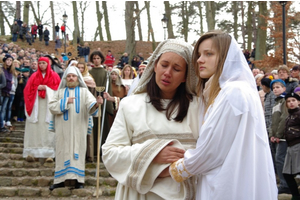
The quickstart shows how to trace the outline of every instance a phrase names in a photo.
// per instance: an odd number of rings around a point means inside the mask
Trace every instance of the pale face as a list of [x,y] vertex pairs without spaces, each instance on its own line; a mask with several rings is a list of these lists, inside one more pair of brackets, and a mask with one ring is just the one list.
[[286,101],[287,108],[289,109],[293,109],[297,108],[299,103],[297,99],[293,97],[289,97]]
[[66,76],[67,83],[68,82],[77,82],[78,80],[78,78],[76,74],[70,73]]
[[12,58],[7,58],[5,61],[6,66],[11,66],[13,61]]
[[39,61],[38,64],[40,69],[42,73],[46,73],[46,71],[48,63],[44,61]]
[[101,57],[97,55],[94,55],[93,58],[93,64],[96,66],[100,66],[101,65],[101,61],[102,61]]
[[37,62],[32,62],[31,67],[32,70],[37,70]]
[[286,87],[283,87],[280,83],[275,83],[271,86],[273,87],[273,92],[275,96],[278,96],[281,95],[284,91],[285,93]]
[[288,74],[286,70],[282,70],[278,71],[278,78],[283,80],[287,79],[289,75]]
[[162,54],[159,60],[155,66],[154,70],[156,74],[155,75],[156,84],[157,84],[161,91],[161,95],[163,99],[172,99],[174,96],[176,92],[178,87],[181,83],[186,81],[186,75],[187,65],[186,61],[182,57],[175,53],[171,52],[167,52]]
[[77,68],[79,69],[82,74],[84,70],[84,65],[82,64],[77,64]]
[[139,68],[138,72],[140,76],[142,75],[145,69],[145,67],[139,67]]
[[213,47],[213,43],[212,39],[206,39],[199,45],[198,52],[198,57],[197,62],[199,70],[199,74],[202,79],[208,79],[216,72],[217,68],[217,60],[218,62],[217,55],[218,55],[216,51]]
[[261,72],[260,71],[259,69],[258,69],[253,69],[252,72],[254,77]]
[[291,76],[294,78],[298,78],[299,76],[299,70],[292,70],[291,72]]
[[20,67],[19,63],[15,62],[13,64],[15,68],[20,68]]
[[117,73],[113,72],[112,71],[111,76],[112,81],[116,81],[117,79],[117,75],[118,77]]
[[131,71],[129,67],[127,67],[124,69],[124,73],[125,77],[130,78],[129,75],[130,77],[130,73]]

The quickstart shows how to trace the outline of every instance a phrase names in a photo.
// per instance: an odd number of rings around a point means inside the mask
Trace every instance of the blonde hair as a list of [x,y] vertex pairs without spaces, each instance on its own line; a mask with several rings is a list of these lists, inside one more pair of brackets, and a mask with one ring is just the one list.
[[130,73],[129,78],[132,79],[134,74],[133,75],[133,70],[131,66],[128,64],[126,64],[123,68],[121,73],[123,80],[125,77],[125,76],[124,72],[126,68],[130,68]]
[[219,83],[219,79],[222,73],[223,69],[223,68],[231,41],[231,37],[230,35],[219,30],[213,30],[206,33],[200,37],[195,46],[192,57],[192,61],[195,68],[196,73],[199,78],[199,81],[197,87],[198,95],[203,92],[204,86],[206,82],[209,79],[202,79],[200,76],[197,60],[198,60],[199,56],[198,50],[200,45],[203,41],[207,39],[211,39],[213,47],[216,51],[217,55],[217,68],[215,73],[211,82],[211,86],[209,87],[214,88],[209,91],[208,101],[206,107],[206,109],[213,103],[218,94],[221,89]]
[[84,65],[84,71],[82,72],[82,76],[83,76],[87,75],[89,70],[88,69],[87,64],[84,62],[78,62],[76,65],[77,68],[79,64]]

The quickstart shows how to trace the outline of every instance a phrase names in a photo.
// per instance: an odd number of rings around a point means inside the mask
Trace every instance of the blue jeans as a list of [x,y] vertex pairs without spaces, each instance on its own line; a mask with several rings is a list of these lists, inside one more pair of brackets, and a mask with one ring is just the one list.
[[282,173],[284,165],[285,158],[287,149],[287,142],[285,141],[280,141],[280,142],[276,144],[276,148],[275,161],[277,174],[279,178],[280,182],[279,187],[288,188],[288,186],[284,177]]
[[49,41],[45,41],[45,45],[48,46],[49,45]]
[[17,32],[15,35],[13,32],[12,37],[12,41],[15,42],[17,41],[18,36]]
[[89,55],[84,55],[85,62],[88,62],[88,59]]
[[11,117],[11,110],[13,101],[15,96],[14,94],[10,94],[10,96],[8,97],[1,97],[2,106],[1,110],[1,114],[2,120],[0,123],[0,126],[2,122],[2,128],[3,126],[3,121],[10,121]]

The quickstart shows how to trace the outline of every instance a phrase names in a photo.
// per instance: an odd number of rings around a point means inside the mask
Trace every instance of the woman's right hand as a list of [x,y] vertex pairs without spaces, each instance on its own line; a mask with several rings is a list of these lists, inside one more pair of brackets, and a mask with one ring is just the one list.
[[38,90],[46,90],[46,86],[44,85],[39,85],[38,88]]
[[176,147],[172,147],[173,142],[171,142],[165,147],[161,150],[153,160],[154,163],[163,164],[172,163],[184,157],[185,150]]

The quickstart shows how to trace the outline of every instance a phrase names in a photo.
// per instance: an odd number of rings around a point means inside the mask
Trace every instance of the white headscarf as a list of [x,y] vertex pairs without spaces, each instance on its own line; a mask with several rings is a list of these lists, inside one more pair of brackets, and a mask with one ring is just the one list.
[[135,94],[146,92],[147,85],[151,78],[154,72],[154,68],[156,60],[164,53],[168,52],[172,52],[177,54],[184,58],[187,63],[187,76],[185,84],[186,84],[186,89],[188,94],[197,95],[196,88],[198,80],[195,70],[192,64],[192,58],[193,46],[183,41],[176,39],[169,39],[160,43],[155,50],[151,56],[151,57],[136,88],[134,91],[134,95]]
[[66,87],[67,87],[67,83],[66,79],[67,75],[71,73],[77,75],[79,83],[79,87],[83,87],[87,88],[87,87],[85,83],[81,73],[77,67],[73,66],[69,66],[65,71],[62,78],[58,89],[62,89]]

